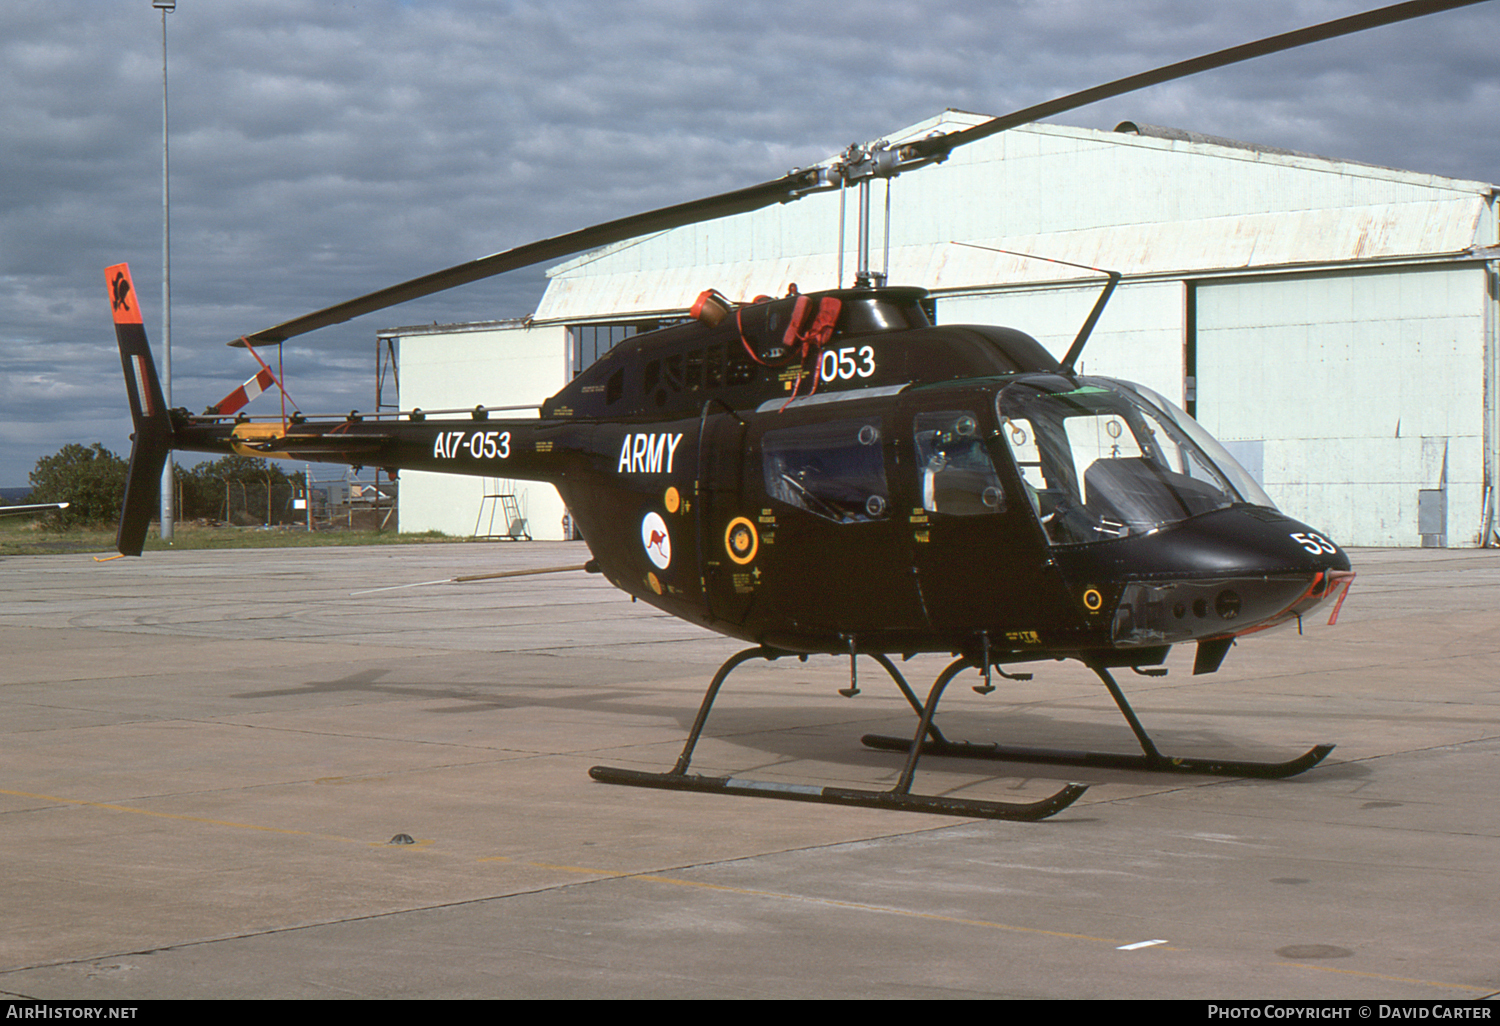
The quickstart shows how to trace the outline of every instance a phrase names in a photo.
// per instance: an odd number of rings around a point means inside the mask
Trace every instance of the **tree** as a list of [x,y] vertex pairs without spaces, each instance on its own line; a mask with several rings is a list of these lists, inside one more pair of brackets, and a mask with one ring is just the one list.
[[71,442],[53,455],[40,458],[30,474],[31,502],[69,502],[69,507],[54,514],[56,524],[62,527],[115,524],[119,519],[128,470],[128,463],[96,442],[90,447]]
[[243,525],[288,522],[290,501],[295,491],[295,484],[282,469],[262,458],[230,455],[211,462],[200,463],[180,476],[183,516],[188,519],[216,519]]

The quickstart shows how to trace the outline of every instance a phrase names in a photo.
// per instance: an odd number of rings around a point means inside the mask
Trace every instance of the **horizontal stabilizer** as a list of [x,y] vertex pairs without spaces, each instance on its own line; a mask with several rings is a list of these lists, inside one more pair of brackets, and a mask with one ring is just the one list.
[[68,508],[71,503],[65,502],[30,504],[0,507],[0,516],[17,515],[56,511]]

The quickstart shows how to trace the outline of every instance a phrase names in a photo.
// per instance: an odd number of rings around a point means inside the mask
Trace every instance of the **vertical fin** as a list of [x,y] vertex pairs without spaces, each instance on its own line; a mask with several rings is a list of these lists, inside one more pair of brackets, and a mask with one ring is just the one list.
[[125,495],[117,535],[117,550],[124,555],[140,555],[150,521],[159,508],[160,482],[166,459],[171,449],[172,426],[144,329],[140,308],[127,264],[117,264],[106,269],[106,279],[134,429],[133,442]]

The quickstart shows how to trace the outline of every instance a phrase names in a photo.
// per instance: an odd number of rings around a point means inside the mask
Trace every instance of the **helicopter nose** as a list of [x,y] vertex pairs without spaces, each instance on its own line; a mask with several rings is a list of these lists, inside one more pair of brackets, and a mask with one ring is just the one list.
[[[1302,618],[1332,599],[1332,623],[1355,576],[1346,554],[1323,534],[1271,510],[1251,508],[1221,511],[1143,538],[1122,540],[1117,567],[1124,572],[1112,611],[1110,635],[1118,647],[1152,646],[1251,634]],[[1136,541],[1137,545],[1127,556],[1123,546]]]
[[1211,638],[1234,637],[1260,632],[1302,618],[1330,599],[1335,600],[1329,622],[1334,623],[1355,574],[1351,571],[1327,570],[1303,574],[1287,574],[1129,583],[1123,587],[1111,623],[1111,639],[1119,647],[1157,646]]

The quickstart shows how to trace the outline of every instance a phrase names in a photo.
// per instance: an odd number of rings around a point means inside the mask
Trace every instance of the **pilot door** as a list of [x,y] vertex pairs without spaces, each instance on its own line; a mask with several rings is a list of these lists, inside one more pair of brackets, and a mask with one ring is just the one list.
[[926,625],[902,535],[903,523],[892,483],[899,480],[894,449],[888,444],[887,417],[880,411],[863,412],[831,404],[794,409],[760,422],[764,427],[752,441],[750,474],[763,498],[754,520],[760,543],[763,598],[779,623],[794,631],[852,637],[857,644],[861,633],[922,631]]
[[913,500],[904,519],[921,594],[935,631],[962,635],[985,632],[1010,634],[1025,640],[1048,615],[1048,605],[1057,588],[1056,574],[1044,565],[1048,561],[1025,498],[1016,496],[1021,487],[994,435],[992,414],[950,401],[942,407],[914,412],[907,424],[912,454]]

